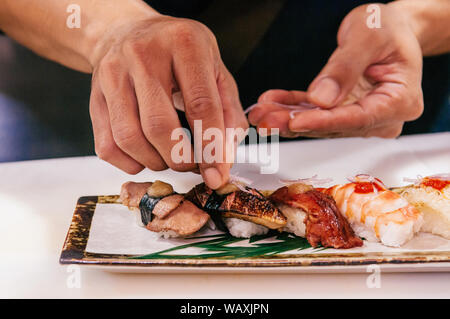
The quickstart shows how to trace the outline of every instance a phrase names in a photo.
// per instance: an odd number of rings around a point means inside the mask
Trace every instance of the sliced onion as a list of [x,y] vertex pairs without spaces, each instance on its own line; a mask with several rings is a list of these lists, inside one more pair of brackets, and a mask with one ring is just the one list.
[[292,110],[289,114],[290,119],[294,119],[295,118],[295,114],[300,113],[303,111],[296,110]]
[[331,178],[329,178],[319,179],[317,174],[309,178],[303,178],[294,180],[280,179],[279,181],[284,184],[289,185],[293,184],[298,183],[308,184],[313,186],[316,185],[321,185],[329,183],[330,183],[334,180]]
[[236,182],[247,185],[251,185],[253,182],[253,181],[247,178],[242,177],[237,174],[230,174],[230,178],[229,179],[231,183],[235,183]]
[[417,175],[417,178],[403,178],[403,181],[414,184],[415,185],[416,185],[420,184],[423,179],[424,178],[420,175]]
[[[363,182],[375,184],[382,188],[387,189],[387,187],[378,179],[368,174],[358,174],[353,177],[349,177],[347,178],[350,182],[354,183]],[[378,191],[376,187],[373,187],[375,193],[378,193]]]
[[[319,108],[317,106],[306,102],[302,102],[297,105],[291,105],[283,104],[275,102],[269,102],[272,104],[288,109],[295,111],[297,113],[306,111]],[[244,114],[247,114],[252,110],[261,104],[262,103],[256,103],[247,108],[244,112]],[[289,115],[291,116],[292,111]]]
[[253,181],[247,178],[242,177],[237,174],[231,175],[230,173],[229,182],[237,187],[242,191],[246,192],[250,192],[247,188],[247,186],[251,185],[253,182]]
[[247,114],[252,110],[260,104],[257,103],[255,104],[254,104],[247,108],[244,112],[244,114]]

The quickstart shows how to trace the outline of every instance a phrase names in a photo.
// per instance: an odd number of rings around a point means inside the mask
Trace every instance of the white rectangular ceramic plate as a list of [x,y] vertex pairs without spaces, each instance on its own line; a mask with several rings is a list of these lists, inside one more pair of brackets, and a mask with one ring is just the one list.
[[371,265],[378,265],[385,271],[450,271],[450,241],[430,234],[420,233],[404,246],[399,248],[389,248],[378,243],[364,242],[364,246],[350,249],[312,248],[305,239],[287,233],[271,232],[267,234],[246,239],[235,238],[228,234],[207,229],[188,238],[170,239],[158,238],[152,233],[137,225],[134,214],[121,204],[117,204],[117,196],[80,197],[61,255],[61,264],[78,264],[101,267],[107,270],[126,272],[189,272],[193,273],[206,272],[358,272],[370,270]]
[[[90,196],[79,198],[61,255],[60,262],[64,264],[79,264],[113,271],[128,272],[178,272],[182,273],[255,272],[366,272],[376,265],[389,272],[450,271],[450,241],[430,234],[420,233],[402,248],[390,248],[377,243],[364,242],[364,247],[344,250],[313,248],[304,239],[284,233],[270,233],[266,236],[256,237],[249,240],[238,239],[213,231],[205,231],[188,239],[157,239],[147,230],[138,226],[132,213],[125,207],[117,203],[118,196]],[[345,182],[345,177],[360,173],[367,173],[379,177],[390,187],[401,186],[405,177],[413,177],[419,174],[424,176],[450,170],[450,163],[446,160],[450,152],[446,143],[437,143],[432,152],[417,154],[414,149],[420,147],[420,141],[400,140],[365,139],[338,139],[340,140],[305,141],[280,144],[279,155],[278,169],[276,174],[261,174],[261,163],[237,164],[233,167],[233,172],[254,181],[254,186],[260,189],[273,189],[280,186],[279,179],[307,177],[317,174],[321,177],[333,177],[335,183]],[[179,183],[175,180],[169,180],[178,192],[187,192],[194,184]],[[258,152],[255,145],[240,149],[246,151],[238,154],[238,162],[250,154]],[[433,145],[431,138],[424,137],[428,149]],[[450,142],[450,134],[437,136]]]

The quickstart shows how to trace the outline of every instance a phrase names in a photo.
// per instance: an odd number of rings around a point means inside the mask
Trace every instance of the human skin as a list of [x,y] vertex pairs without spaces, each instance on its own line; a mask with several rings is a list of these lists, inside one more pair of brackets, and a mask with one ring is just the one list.
[[[90,110],[97,156],[130,174],[136,174],[146,167],[156,171],[163,170],[169,167],[177,171],[199,171],[210,188],[216,189],[228,181],[231,163],[227,163],[225,157],[226,143],[223,143],[223,160],[210,163],[203,161],[197,164],[191,151],[191,160],[186,163],[175,163],[171,155],[172,148],[178,141],[171,140],[171,133],[181,125],[173,104],[172,94],[181,90],[187,119],[192,129],[195,120],[201,120],[203,132],[210,128],[217,128],[225,136],[225,128],[249,128],[240,103],[236,83],[222,62],[215,37],[207,27],[193,20],[169,17],[160,14],[140,0],[76,0],[81,9],[81,28],[68,28],[65,23],[69,14],[66,10],[73,0],[1,0],[0,5],[0,28],[13,38],[42,56],[82,72],[92,73],[92,85],[90,103]],[[199,142],[203,149],[210,141],[203,141]],[[232,144],[236,141],[225,141]]]
[[[369,28],[366,24],[368,16],[367,5],[360,6],[349,13],[342,22],[337,35],[338,46],[322,70],[312,82],[306,91],[269,90],[260,96],[257,104],[249,114],[249,122],[259,128],[279,129],[281,135],[287,137],[344,137],[353,136],[394,138],[399,135],[405,122],[417,119],[423,112],[423,98],[421,86],[423,56],[439,54],[450,51],[450,0],[403,0],[384,5],[380,4],[381,28]],[[314,104],[319,108],[299,113],[294,113],[278,104],[296,105],[303,102]]]

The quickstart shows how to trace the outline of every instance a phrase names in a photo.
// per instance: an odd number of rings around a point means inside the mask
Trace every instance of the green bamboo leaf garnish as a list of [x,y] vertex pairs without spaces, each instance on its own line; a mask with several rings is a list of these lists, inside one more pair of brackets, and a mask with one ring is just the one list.
[[[280,233],[276,231],[269,231],[267,234],[254,236],[249,239],[236,238],[227,233],[207,236],[191,237],[187,239],[194,239],[213,238],[195,243],[185,244],[157,252],[137,257],[129,257],[132,259],[194,259],[217,258],[233,259],[240,258],[247,258],[265,256],[273,256],[287,251],[308,249],[312,247],[306,239],[290,234],[284,232]],[[172,252],[179,251],[187,248],[200,248],[210,253],[204,253],[192,255],[170,254]],[[228,246],[232,244],[242,242],[246,242],[252,245],[248,247],[242,246]],[[262,244],[257,242],[274,237],[277,241]],[[321,250],[326,249],[322,247],[316,247]]]

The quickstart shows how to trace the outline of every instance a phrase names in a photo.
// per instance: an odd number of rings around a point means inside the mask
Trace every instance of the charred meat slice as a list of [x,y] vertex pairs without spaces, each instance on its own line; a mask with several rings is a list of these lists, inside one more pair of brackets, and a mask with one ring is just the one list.
[[203,227],[209,219],[209,215],[180,194],[174,193],[172,188],[169,184],[158,181],[154,183],[136,183],[130,182],[126,183],[122,186],[121,197],[122,203],[133,208],[139,208],[141,213],[141,219],[146,228],[155,232],[172,231],[181,236],[189,235],[194,233]]
[[347,221],[339,210],[333,198],[311,187],[297,185],[295,186],[283,187],[275,191],[270,197],[272,201],[300,209],[306,212],[306,217],[304,222],[306,226],[306,237],[309,243],[314,247],[320,244],[325,247],[342,248],[349,248],[363,246],[363,241],[357,237]]
[[136,182],[125,182],[121,188],[120,199],[123,205],[130,207],[139,207],[140,202],[145,193],[146,195],[147,189],[154,183],[150,182],[138,183]]
[[174,194],[162,198],[156,205],[155,204],[152,214],[159,218],[164,218],[168,216],[168,215],[182,204],[184,200],[184,196],[179,194]]
[[159,218],[164,218],[171,212],[181,205],[181,204],[185,196],[178,194],[174,194],[162,197],[157,197],[149,196],[146,192],[142,198],[139,207],[141,212],[141,216],[143,224],[145,225],[153,219],[153,215]]
[[248,221],[274,229],[282,228],[286,223],[286,217],[266,198],[260,194],[257,190],[247,187],[246,191],[240,190],[235,190],[227,194],[221,194],[212,190],[203,183],[194,187],[185,197],[188,198],[199,207],[206,210],[212,217],[216,224],[219,228],[224,227],[221,222],[217,225],[219,217],[230,217],[237,218]]
[[164,218],[154,218],[151,222],[147,224],[146,228],[154,232],[169,231],[173,231],[182,236],[190,235],[200,230],[205,225],[210,216],[191,202],[186,200],[185,199],[177,208],[172,211]]

